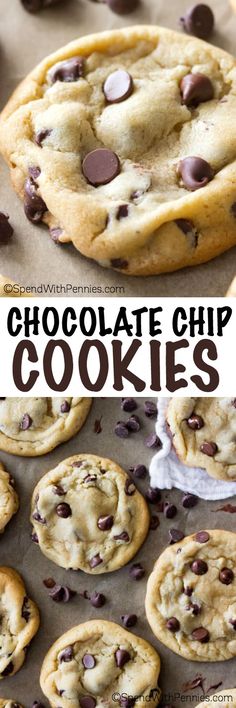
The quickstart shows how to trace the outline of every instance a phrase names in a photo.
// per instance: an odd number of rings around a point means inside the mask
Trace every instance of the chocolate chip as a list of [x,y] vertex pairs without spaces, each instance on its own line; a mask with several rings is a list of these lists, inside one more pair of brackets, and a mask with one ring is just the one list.
[[35,143],[40,147],[42,147],[42,144],[47,137],[52,133],[52,129],[45,129],[38,131],[35,135]]
[[149,418],[156,418],[157,414],[157,404],[151,401],[145,401],[144,406],[144,411],[145,415]]
[[126,423],[122,421],[118,421],[115,426],[114,431],[117,436],[123,438],[127,438],[129,434],[129,432]]
[[126,614],[121,616],[121,620],[124,626],[129,628],[135,626],[137,622],[137,615],[135,614]]
[[54,242],[54,243],[58,244],[60,241],[60,237],[63,232],[63,230],[59,227],[53,227],[55,228],[50,228],[49,231],[51,238]]
[[234,202],[231,208],[232,213],[235,219],[236,217],[236,202]]
[[175,517],[177,513],[177,507],[173,504],[171,504],[167,502],[164,507],[164,513],[165,517],[170,519]]
[[63,518],[67,518],[71,516],[72,514],[71,508],[68,503],[65,502],[59,503],[56,508],[56,512],[59,517]]
[[134,476],[134,477],[142,479],[143,477],[144,479],[147,474],[147,468],[145,465],[139,464],[134,467],[130,467],[129,470]]
[[39,176],[40,176],[41,172],[41,171],[40,167],[36,166],[30,166],[28,169],[29,176],[34,180],[32,181],[36,181]]
[[89,564],[91,568],[94,568],[101,564],[103,562],[102,558],[101,558],[99,553],[90,559]]
[[127,421],[126,423],[126,427],[132,432],[137,432],[139,431],[141,427],[140,420],[137,415],[132,415]]
[[22,609],[22,616],[25,620],[27,622],[29,621],[30,617],[29,601],[28,597],[25,597],[23,602]]
[[47,210],[47,207],[44,201],[38,194],[38,188],[34,180],[30,177],[28,177],[25,182],[24,191],[25,191],[24,204],[24,210],[26,215],[28,219],[34,223],[38,223],[41,221],[44,214]]
[[13,662],[9,662],[9,663],[1,673],[1,676],[5,677],[9,675],[13,672],[14,668],[14,666]]
[[130,74],[126,71],[122,69],[118,69],[108,76],[104,83],[103,87],[103,91],[106,99],[108,103],[118,103],[125,100],[132,94],[133,90],[133,80]]
[[132,481],[132,480],[128,478],[125,483],[125,494],[128,496],[133,496],[136,491],[136,487]]
[[183,77],[180,86],[182,101],[184,105],[196,107],[202,102],[205,102],[212,99],[214,96],[214,90],[213,85],[211,81],[206,75],[198,73],[195,74],[191,73]]
[[9,215],[2,212],[0,212],[0,245],[7,244],[9,241],[13,233],[13,229],[9,221]]
[[193,592],[193,588],[192,588],[188,586],[185,587],[183,591],[185,595],[186,594],[188,597],[192,597],[191,596]]
[[32,708],[45,708],[45,705],[42,703],[36,700],[37,701],[34,701],[31,707]]
[[235,631],[236,629],[236,619],[230,619],[229,622],[232,626]]
[[199,157],[195,157],[191,156],[181,160],[178,166],[178,172],[182,179],[185,187],[190,191],[194,191],[204,187],[213,179],[214,175],[213,169],[212,169],[210,164],[203,159]]
[[217,453],[218,449],[218,448],[215,442],[205,442],[201,444],[200,449],[201,452],[206,455],[212,457]]
[[67,413],[69,412],[71,407],[69,402],[65,400],[61,405],[61,408],[60,406],[61,413]]
[[97,148],[87,154],[82,163],[82,170],[85,178],[91,185],[95,187],[106,184],[113,180],[120,172],[120,162],[118,156],[111,150],[104,148]]
[[78,468],[82,466],[83,465],[83,461],[79,461],[77,460],[73,462],[71,466],[74,467],[78,467]]
[[123,204],[119,206],[116,213],[116,219],[119,220],[120,220],[127,217],[129,212],[129,208],[128,204]]
[[119,269],[125,269],[127,268],[129,264],[127,260],[119,258],[115,259],[112,259],[110,262],[112,267]]
[[195,536],[195,540],[199,543],[205,543],[209,540],[210,536],[209,536],[208,532],[204,531],[198,531]]
[[52,490],[55,495],[59,496],[63,496],[67,493],[64,490],[61,485],[56,485],[52,487]]
[[115,653],[115,658],[116,664],[118,667],[119,668],[123,668],[124,665],[129,661],[130,661],[131,657],[128,651],[127,651],[123,649],[118,649]]
[[180,18],[180,22],[184,30],[188,33],[198,37],[202,39],[208,39],[211,35],[213,31],[214,23],[214,17],[213,13],[211,9],[208,5],[204,4],[198,4],[193,7],[189,9],[184,17]]
[[137,409],[137,405],[136,401],[132,398],[123,398],[121,402],[121,408],[126,412],[132,412]]
[[[43,518],[37,510],[34,510],[36,511],[32,514],[32,518],[39,523],[43,524],[44,526],[46,523],[46,519]],[[33,534],[32,537],[33,539]],[[38,542],[37,540],[36,542]]]
[[204,560],[200,559],[197,559],[192,562],[191,566],[190,566],[193,573],[199,576],[202,575],[203,575],[208,572],[208,566],[206,562]]
[[193,637],[191,638],[198,641],[201,643],[206,643],[209,641],[210,637],[208,630],[203,627],[199,627],[199,628],[194,629],[191,635]]
[[171,545],[182,540],[184,538],[184,534],[181,530],[173,528],[171,528],[170,530],[169,528],[169,533],[170,543]]
[[157,448],[161,447],[161,442],[159,438],[155,433],[151,433],[145,440],[145,443],[146,447],[151,448]]
[[95,708],[96,704],[96,700],[92,696],[88,696],[84,695],[86,696],[81,696],[79,699],[79,703],[81,708]]
[[82,659],[83,666],[87,669],[93,669],[96,663],[94,656],[91,654],[85,654]]
[[49,591],[49,596],[53,601],[58,602],[62,602],[66,603],[70,601],[76,594],[76,592],[68,587],[63,585],[55,584]]
[[176,219],[175,222],[178,227],[185,235],[192,234],[195,230],[194,224],[190,220],[182,219]]
[[198,498],[197,496],[190,493],[188,493],[184,495],[182,499],[182,504],[184,508],[193,508],[198,502]]
[[219,575],[219,579],[222,584],[228,585],[232,583],[234,578],[234,574],[232,570],[226,567],[221,570]]
[[119,15],[124,15],[128,14],[132,12],[138,7],[139,1],[140,0],[106,0],[106,2],[110,9],[115,13]]
[[159,489],[157,488],[155,488],[149,487],[146,492],[145,497],[148,502],[152,504],[155,504],[161,500],[161,493]]
[[187,419],[187,423],[188,427],[194,430],[199,430],[204,426],[204,422],[202,417],[194,413],[192,413],[190,417]]
[[143,578],[145,574],[145,570],[141,564],[140,563],[136,563],[132,565],[129,570],[129,574],[131,578],[137,581]]
[[85,62],[83,57],[77,56],[78,57],[73,57],[57,64],[49,71],[49,76],[52,83],[55,83],[56,81],[65,82],[73,82],[77,81],[84,76]]
[[[22,4],[25,9],[26,10],[31,13],[35,13],[49,6],[56,4],[60,2],[60,0],[21,0]],[[38,703],[37,702],[37,706],[43,705]]]
[[29,429],[32,425],[33,421],[31,417],[27,414],[24,414],[20,425],[20,429],[24,431]]
[[95,591],[91,594],[90,599],[90,603],[91,603],[93,607],[99,608],[103,606],[105,604],[106,600],[105,596],[101,593]]
[[37,534],[34,532],[31,534],[31,539],[34,543],[38,544],[39,543]]
[[114,540],[123,540],[125,542],[129,542],[130,540],[128,533],[125,531],[123,531],[123,532],[119,534],[114,536]]
[[113,525],[114,521],[114,517],[111,515],[106,515],[108,516],[103,516],[99,517],[97,524],[99,529],[103,531],[105,531],[111,529]]
[[177,618],[173,617],[172,617],[167,620],[166,625],[167,629],[173,633],[179,631],[180,627],[180,623]]
[[190,602],[186,607],[186,611],[191,611],[192,615],[197,616],[200,614],[201,610],[201,608],[195,603]]
[[156,530],[160,524],[159,517],[155,515],[152,515],[150,521],[149,529],[152,530]]

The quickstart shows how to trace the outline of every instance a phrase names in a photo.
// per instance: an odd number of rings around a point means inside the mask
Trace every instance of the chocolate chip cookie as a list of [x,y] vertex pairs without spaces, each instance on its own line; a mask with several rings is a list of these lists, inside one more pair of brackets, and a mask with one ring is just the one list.
[[150,518],[146,502],[126,473],[113,461],[88,454],[80,454],[62,461],[57,467],[42,477],[33,493],[31,520],[33,527],[33,540],[37,542],[44,554],[58,565],[65,568],[80,569],[88,573],[99,574],[116,570],[131,560],[145,540],[149,528]]
[[53,644],[44,660],[41,672],[40,681],[42,690],[53,708],[58,706],[59,701],[63,708],[71,707],[76,708],[92,708],[103,705],[115,705],[130,708],[141,703],[145,707],[155,708],[160,699],[160,691],[158,687],[158,680],[160,669],[160,660],[157,653],[150,644],[141,638],[134,635],[112,622],[100,620],[92,620],[71,629]]
[[236,277],[235,277],[227,293],[227,296],[231,297],[235,297],[236,295]]
[[91,398],[67,398],[51,397],[18,398],[9,397],[0,399],[0,449],[15,455],[32,457],[42,455],[52,450],[58,445],[68,440],[78,432],[87,418],[91,404]]
[[12,517],[18,510],[19,504],[18,496],[14,487],[14,481],[10,475],[5,471],[3,466],[0,461],[0,533],[4,532],[6,526]]
[[1,606],[0,648],[0,679],[14,675],[21,667],[25,660],[27,648],[33,637],[37,632],[39,625],[39,614],[38,609],[34,602],[27,597],[26,590],[22,579],[18,573],[11,568],[5,567],[0,567],[0,584]]
[[209,704],[215,706],[215,708],[235,708],[236,704],[236,689],[227,689],[227,688],[222,691],[207,697],[209,698],[207,700],[200,703],[196,708],[209,708]]
[[26,217],[35,224],[43,222],[48,225],[52,239],[62,244],[71,241],[81,253],[103,265],[131,275],[157,274],[205,262],[236,244],[236,211],[235,190],[236,168],[236,62],[229,54],[196,38],[153,26],[140,26],[105,32],[78,39],[44,60],[25,80],[14,93],[2,114],[0,125],[0,149],[9,165],[14,186],[23,200]]
[[236,534],[222,530],[212,530],[210,531],[200,531],[168,547],[158,559],[148,580],[146,600],[146,612],[148,621],[156,637],[173,651],[189,660],[200,661],[221,661],[236,656]]
[[173,445],[178,456],[186,465],[206,469],[209,475],[215,478],[231,482],[236,479],[236,398],[230,398],[186,398],[173,398],[168,406],[167,419],[173,438]]

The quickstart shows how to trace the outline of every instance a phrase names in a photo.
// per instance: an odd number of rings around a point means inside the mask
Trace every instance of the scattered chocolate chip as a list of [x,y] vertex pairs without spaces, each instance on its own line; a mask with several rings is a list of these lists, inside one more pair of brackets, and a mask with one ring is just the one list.
[[128,204],[123,204],[119,206],[116,213],[116,219],[119,220],[123,219],[124,218],[128,217],[129,209],[129,208]]
[[77,56],[56,64],[49,72],[49,76],[52,83],[55,83],[56,81],[67,82],[73,82],[77,81],[84,76],[85,62],[83,57]]
[[183,104],[189,106],[197,107],[201,102],[205,102],[212,99],[214,96],[214,90],[213,85],[211,81],[206,75],[198,73],[190,73],[183,77],[180,86],[182,101]]
[[137,409],[137,405],[136,401],[132,398],[123,398],[121,402],[121,408],[126,412],[132,412]]
[[201,627],[194,629],[191,636],[193,637],[191,638],[198,641],[201,643],[206,643],[209,641],[210,637],[208,630],[202,627]]
[[155,433],[151,433],[145,440],[145,443],[146,447],[151,448],[160,448],[161,446],[161,442],[159,438]]
[[95,708],[96,704],[96,700],[91,696],[90,696],[84,695],[86,696],[81,696],[79,699],[79,703],[81,708]]
[[129,574],[132,579],[137,581],[143,578],[145,574],[145,570],[141,564],[140,563],[136,563],[132,565],[129,570]]
[[134,467],[130,467],[129,470],[134,476],[134,477],[142,479],[143,477],[144,479],[147,474],[147,469],[145,465],[139,464]]
[[121,438],[127,438],[129,434],[129,432],[126,423],[122,421],[118,421],[115,426],[114,431],[117,436]]
[[182,504],[184,508],[193,508],[198,502],[198,497],[195,495],[190,493],[186,493],[183,497],[182,500]]
[[71,507],[65,502],[61,502],[63,503],[58,504],[56,508],[56,512],[59,517],[63,518],[67,518],[71,516],[72,514]]
[[201,416],[198,415],[194,413],[192,413],[190,417],[187,419],[187,423],[188,427],[194,430],[199,430],[204,426],[204,422]]
[[49,596],[53,601],[66,603],[70,601],[76,594],[76,591],[70,589],[69,587],[60,585],[59,584],[55,584],[49,591]]
[[160,525],[160,521],[157,515],[156,517],[154,513],[151,517],[150,522],[150,523],[149,527],[150,531],[155,531]]
[[137,615],[135,614],[126,614],[121,616],[121,620],[124,626],[129,628],[135,626],[137,622]]
[[104,83],[103,87],[103,91],[106,99],[108,103],[118,103],[125,100],[132,94],[133,90],[133,80],[130,74],[126,71],[122,69],[118,69],[108,76]]
[[49,231],[51,238],[54,242],[54,243],[58,244],[60,241],[60,237],[63,232],[63,230],[59,227],[52,227],[54,228],[50,228]]
[[42,144],[47,137],[52,133],[52,129],[42,129],[35,134],[35,143],[40,147],[42,147]]
[[61,405],[61,409],[60,407],[61,413],[67,413],[69,412],[71,407],[69,402],[65,400]]
[[177,507],[173,504],[171,504],[167,502],[164,507],[164,513],[165,517],[171,519],[175,517],[177,513]]
[[91,185],[95,187],[106,184],[113,180],[120,172],[120,162],[118,156],[112,151],[106,148],[97,148],[87,154],[82,163],[82,170],[85,178]]
[[97,524],[99,529],[103,531],[106,531],[112,528],[114,521],[114,517],[111,515],[106,515],[108,516],[103,516],[99,517]]
[[157,488],[155,488],[149,487],[146,492],[145,495],[146,500],[150,503],[153,504],[155,504],[161,500],[161,493],[159,489]]
[[202,39],[208,39],[211,35],[213,31],[214,23],[214,17],[213,13],[211,9],[208,5],[200,3],[191,8],[186,12],[185,16],[180,18],[180,23],[184,30],[188,33],[198,37]]
[[232,570],[226,567],[222,569],[219,574],[219,579],[222,584],[228,585],[232,583],[234,579],[234,574]]
[[130,540],[128,533],[125,531],[123,531],[123,532],[119,534],[114,536],[114,540],[123,540],[125,542],[129,542]]
[[5,677],[9,675],[13,672],[14,668],[13,662],[9,662],[9,663],[1,673],[1,676]]
[[209,540],[210,536],[209,536],[208,532],[204,531],[198,531],[195,536],[195,540],[199,543],[205,543]]
[[91,568],[94,568],[101,564],[103,562],[102,558],[101,558],[99,553],[90,559],[89,564]]
[[115,13],[119,15],[124,15],[128,14],[132,12],[138,7],[139,1],[140,0],[106,0],[106,2],[110,9]]
[[127,429],[132,432],[137,432],[139,431],[141,427],[140,420],[137,415],[133,415],[127,420],[126,425]]
[[54,485],[52,488],[53,493],[58,496],[64,496],[66,493],[64,489],[63,489],[61,485]]
[[174,617],[172,617],[167,620],[166,625],[167,629],[173,633],[179,631],[180,627],[180,623],[178,619]]
[[181,530],[173,528],[171,528],[170,530],[169,528],[169,533],[170,543],[171,545],[182,540],[184,538],[184,534]]
[[24,431],[29,429],[32,425],[33,421],[31,417],[27,414],[24,414],[20,425],[20,429]]
[[7,244],[9,241],[13,233],[13,229],[9,221],[9,215],[2,212],[0,212],[0,245]]
[[100,434],[102,431],[102,427],[101,423],[102,419],[102,415],[99,419],[95,419],[94,424],[94,433],[96,434]]
[[49,589],[49,588],[53,588],[56,584],[55,580],[53,578],[49,577],[49,578],[43,580],[43,585],[44,583],[45,587]]
[[130,661],[131,657],[129,653],[129,652],[124,649],[118,649],[115,653],[115,658],[116,664],[119,668],[123,668],[124,665],[129,661]]
[[136,491],[136,487],[132,480],[128,478],[127,477],[125,484],[125,494],[128,496],[133,496]]
[[82,659],[83,666],[87,669],[93,669],[96,663],[94,656],[92,654],[88,654],[88,653],[84,655]]
[[213,179],[214,175],[213,169],[212,169],[210,164],[203,159],[199,157],[195,157],[191,156],[181,160],[178,166],[178,172],[182,179],[185,187],[190,191],[194,191],[204,187]]
[[112,259],[110,262],[112,267],[119,269],[123,269],[125,270],[128,266],[129,264],[127,260],[119,258],[115,258],[117,259]]
[[144,411],[145,415],[149,418],[156,418],[157,414],[157,404],[151,401],[145,401],[144,406]]
[[23,602],[22,609],[22,616],[25,620],[27,623],[29,620],[30,616],[29,601],[28,597],[25,597]]
[[208,572],[208,566],[206,562],[204,560],[200,559],[197,559],[193,561],[190,567],[191,567],[192,572],[197,575],[203,575]]
[[91,603],[93,607],[99,608],[103,606],[104,605],[106,601],[106,597],[101,593],[95,591],[91,594],[90,599],[90,603]]
[[205,442],[201,444],[200,449],[201,452],[206,455],[212,457],[217,453],[218,449],[218,448],[215,442]]

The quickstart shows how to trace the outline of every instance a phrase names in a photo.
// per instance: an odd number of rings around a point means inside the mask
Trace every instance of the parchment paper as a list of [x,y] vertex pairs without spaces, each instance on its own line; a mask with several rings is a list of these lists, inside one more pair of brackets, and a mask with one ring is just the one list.
[[[29,223],[24,215],[22,204],[14,193],[10,184],[8,171],[1,161],[0,182],[0,210],[8,210],[16,232],[9,246],[0,248],[0,272],[23,285],[60,284],[64,285],[68,283],[77,286],[88,286],[88,291],[83,294],[90,296],[96,295],[96,291],[90,292],[90,287],[102,287],[102,295],[145,296],[223,296],[235,274],[236,266],[236,248],[205,265],[180,271],[174,274],[145,278],[133,278],[104,269],[83,257],[71,246],[56,246],[51,240],[45,227],[36,227]],[[116,15],[109,10],[107,6],[88,0],[65,0],[61,4],[36,15],[31,15],[24,11],[19,0],[0,0],[0,51],[1,73],[0,107],[2,107],[17,84],[37,63],[47,55],[76,37],[94,31],[116,28],[138,23],[160,24],[174,29],[178,29],[178,19],[187,7],[191,4],[191,0],[140,0],[140,7],[136,12],[124,17]],[[215,44],[236,54],[236,17],[231,8],[228,0],[208,0],[215,13],[217,28],[213,38]],[[115,292],[115,286],[122,287],[121,291]]]
[[[96,399],[83,429],[74,439],[41,458],[23,459],[0,453],[0,459],[16,479],[21,504],[19,512],[10,523],[0,541],[0,563],[15,567],[24,577],[29,595],[37,602],[41,613],[41,628],[32,643],[24,666],[14,677],[5,679],[1,682],[0,695],[20,701],[28,708],[35,699],[46,701],[39,690],[39,673],[45,653],[56,638],[71,627],[92,617],[109,619],[119,623],[121,614],[136,612],[139,621],[132,631],[150,641],[160,654],[162,663],[161,682],[164,704],[169,703],[177,707],[183,704],[174,694],[180,691],[184,683],[191,681],[199,673],[204,679],[205,690],[222,681],[220,689],[235,687],[235,660],[215,664],[190,662],[177,656],[158,642],[151,631],[145,618],[144,605],[147,578],[157,557],[168,543],[168,528],[180,528],[187,534],[205,527],[235,529],[235,516],[228,513],[215,511],[224,503],[200,501],[194,509],[186,510],[181,505],[182,493],[175,491],[161,494],[163,500],[169,499],[179,507],[175,519],[168,520],[159,512],[160,527],[150,532],[147,540],[135,558],[135,562],[141,562],[146,570],[146,575],[139,583],[129,579],[128,566],[114,573],[92,577],[81,572],[65,571],[45,558],[38,547],[30,541],[29,507],[32,491],[40,477],[67,456],[81,452],[92,452],[113,458],[127,471],[133,465],[140,463],[148,465],[153,453],[144,444],[145,437],[154,429],[154,420],[148,420],[143,411],[144,398],[139,398],[137,412],[143,425],[139,433],[132,434],[125,440],[116,437],[113,431],[117,419],[126,420],[129,416],[120,410],[120,399]],[[52,576],[57,582],[65,584],[78,591],[95,589],[107,595],[107,604],[101,609],[92,608],[89,602],[78,595],[67,604],[57,604],[50,599],[42,580]],[[201,701],[202,690],[198,689],[183,694],[186,705],[193,705]],[[102,433],[94,434],[94,421],[101,416]],[[137,485],[144,492],[148,485],[148,478]],[[151,513],[156,513],[153,505]],[[236,500],[231,498],[232,505]]]

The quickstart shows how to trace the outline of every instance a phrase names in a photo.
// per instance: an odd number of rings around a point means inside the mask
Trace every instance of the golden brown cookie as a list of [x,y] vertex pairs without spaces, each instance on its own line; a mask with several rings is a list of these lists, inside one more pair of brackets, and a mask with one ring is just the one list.
[[0,463],[0,533],[4,532],[6,526],[12,517],[17,511],[19,506],[19,502],[17,493],[14,487],[14,481],[10,475],[6,472],[1,462]]
[[0,584],[1,606],[0,648],[0,680],[8,676],[13,676],[21,667],[25,660],[26,650],[33,637],[37,632],[39,625],[39,614],[38,609],[34,602],[28,598],[22,577],[16,571],[8,567],[0,567]]

